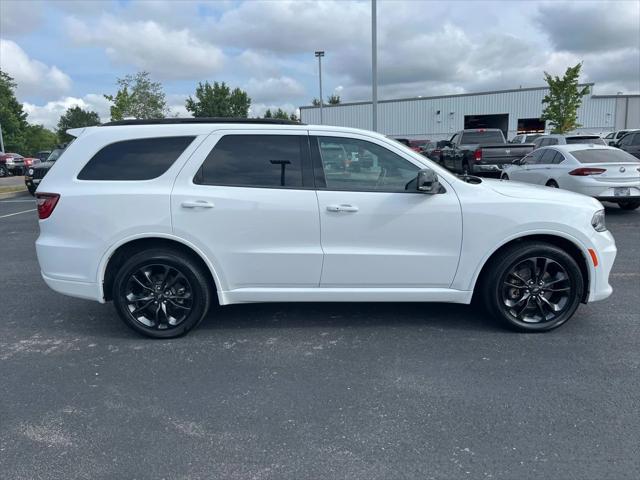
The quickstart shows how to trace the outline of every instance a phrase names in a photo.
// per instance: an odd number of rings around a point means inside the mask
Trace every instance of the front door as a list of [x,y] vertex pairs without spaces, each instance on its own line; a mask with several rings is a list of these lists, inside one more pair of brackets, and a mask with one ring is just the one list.
[[365,135],[347,134],[311,131],[310,138],[320,212],[321,232],[321,243],[324,253],[321,287],[370,288],[404,288],[449,287],[454,278],[458,263],[462,239],[462,224],[460,203],[453,189],[445,183],[443,193],[431,195],[416,192],[415,188],[404,189],[414,179],[422,165],[397,146]]
[[277,288],[318,287],[322,263],[317,198],[313,186],[313,177],[310,164],[307,131],[297,129],[253,130],[221,131],[211,134],[196,151],[176,180],[171,200],[173,227],[176,234],[196,245],[211,259],[223,289],[227,291],[245,288]]

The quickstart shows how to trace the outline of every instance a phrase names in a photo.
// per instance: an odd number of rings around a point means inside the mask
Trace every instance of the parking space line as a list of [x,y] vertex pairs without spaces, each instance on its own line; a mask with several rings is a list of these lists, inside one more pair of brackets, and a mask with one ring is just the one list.
[[0,219],[9,217],[25,213],[32,212],[36,211],[38,209],[32,209],[24,211],[9,214],[0,216]]
[[31,203],[36,201],[34,199],[28,200],[30,199],[22,200],[4,200],[0,199],[0,204],[9,203]]

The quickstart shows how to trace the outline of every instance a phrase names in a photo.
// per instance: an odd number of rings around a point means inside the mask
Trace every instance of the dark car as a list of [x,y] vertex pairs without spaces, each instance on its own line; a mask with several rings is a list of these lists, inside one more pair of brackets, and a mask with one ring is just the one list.
[[616,142],[615,146],[633,155],[637,158],[640,158],[640,131],[633,131],[624,135],[621,139]]
[[13,175],[22,175],[24,172],[24,158],[22,155],[15,153],[0,153],[0,177],[3,177]]
[[444,163],[443,162],[443,150],[450,148],[450,143],[446,140],[442,140],[436,142],[430,141],[425,145],[421,148],[420,153],[430,159],[440,164]]
[[25,173],[25,184],[30,194],[34,196],[38,185],[52,166],[53,166],[65,149],[65,145],[53,150],[44,162],[42,162],[28,169]]

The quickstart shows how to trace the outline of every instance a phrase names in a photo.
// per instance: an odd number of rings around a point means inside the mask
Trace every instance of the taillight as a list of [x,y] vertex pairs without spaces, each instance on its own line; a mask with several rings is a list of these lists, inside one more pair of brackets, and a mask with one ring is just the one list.
[[481,161],[482,159],[482,150],[480,149],[476,149],[474,152],[474,161]]
[[60,197],[60,194],[46,193],[36,193],[36,200],[38,212],[39,219],[47,219],[51,215],[57,204]]
[[607,170],[603,168],[590,168],[584,167],[582,168],[575,169],[569,172],[569,175],[576,176],[584,176],[599,175],[605,172]]

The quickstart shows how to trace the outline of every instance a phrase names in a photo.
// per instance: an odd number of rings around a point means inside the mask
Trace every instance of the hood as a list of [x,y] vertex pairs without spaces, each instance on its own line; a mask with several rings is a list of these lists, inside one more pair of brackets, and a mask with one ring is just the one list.
[[500,194],[508,197],[538,200],[546,200],[558,203],[577,204],[592,204],[595,206],[601,205],[597,200],[591,197],[566,190],[531,184],[508,180],[510,181],[490,179],[483,179],[483,184]]

